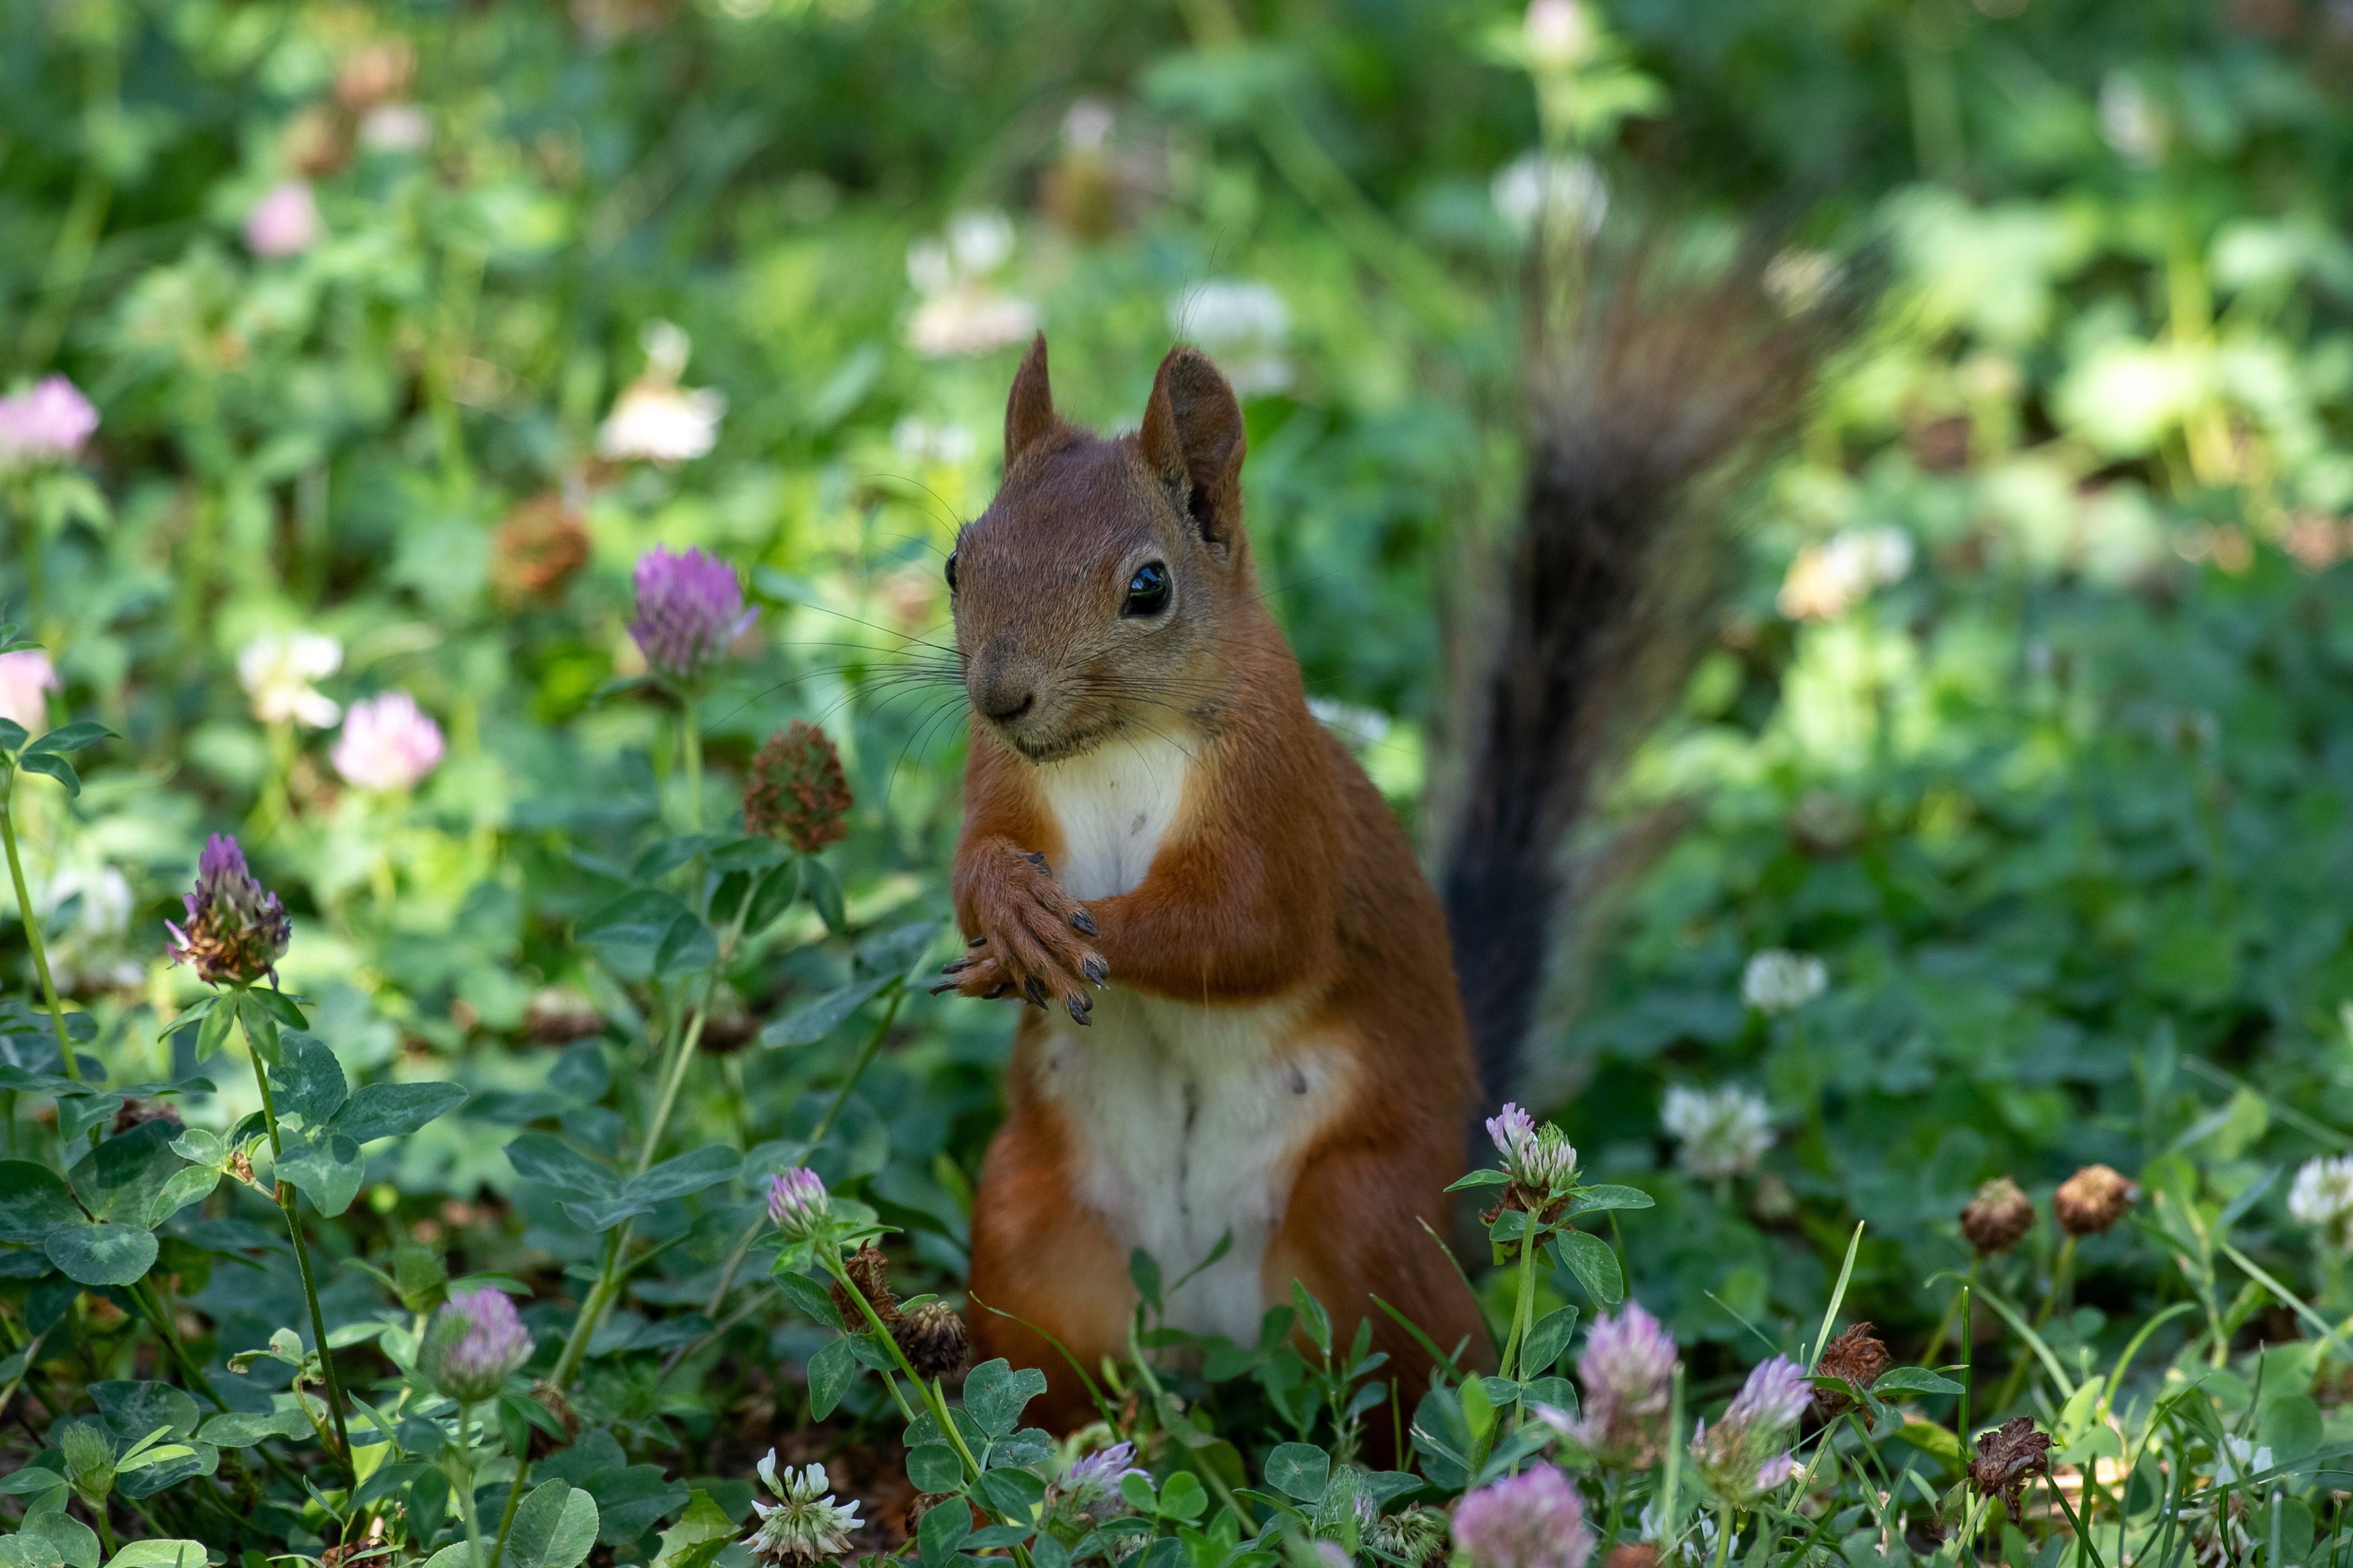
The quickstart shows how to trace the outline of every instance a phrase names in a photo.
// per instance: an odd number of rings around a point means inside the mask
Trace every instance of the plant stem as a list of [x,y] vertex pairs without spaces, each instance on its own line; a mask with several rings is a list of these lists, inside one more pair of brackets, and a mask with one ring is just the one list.
[[274,1163],[282,1157],[282,1141],[266,1063],[240,1007],[239,1026],[245,1033],[248,1054],[261,1094],[266,1125],[272,1148],[274,1190],[289,1230],[312,1323],[334,1433],[340,1448],[338,1461],[355,1483],[357,1479],[346,1424],[340,1379],[332,1360],[316,1280],[299,1214],[295,1189],[279,1175]]
[[503,1506],[486,1568],[498,1568],[524,1491],[531,1466],[528,1450],[516,1456],[517,1473]]
[[1719,1536],[1715,1559],[1715,1568],[1724,1568],[1728,1559],[1735,1519],[1734,1511],[1729,1504],[1719,1503],[1718,1511]]
[[[63,1072],[69,1079],[79,1081],[81,1075],[66,1029],[60,1004],[23,870],[14,824],[13,792],[17,771],[10,765],[0,779],[0,844],[4,844],[15,897],[61,1057]],[[91,1128],[92,1142],[97,1141],[97,1129]]]
[[1535,1215],[1526,1215],[1527,1234],[1523,1237],[1515,1301],[1512,1324],[1499,1364],[1499,1375],[1507,1379],[1513,1378],[1516,1356],[1527,1332],[1532,1313],[1534,1260],[1537,1244]]
[[848,1099],[874,1059],[905,998],[906,991],[903,982],[892,990],[886,1010],[865,1043],[849,1074],[807,1142],[812,1151],[824,1141],[845,1106]]
[[459,1405],[458,1430],[455,1448],[448,1465],[453,1485],[459,1491],[462,1516],[470,1547],[470,1557],[474,1568],[486,1568],[482,1550],[470,1444],[470,1401],[461,1401]]
[[703,828],[702,751],[699,727],[693,710],[693,697],[682,694],[680,698],[681,712],[681,743],[682,768],[687,796],[687,822],[691,831],[699,832]]

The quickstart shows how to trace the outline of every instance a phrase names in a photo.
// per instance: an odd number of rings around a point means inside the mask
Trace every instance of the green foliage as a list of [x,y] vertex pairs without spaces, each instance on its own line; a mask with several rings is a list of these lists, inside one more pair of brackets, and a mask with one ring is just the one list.
[[[2353,1446],[2353,1169],[2309,1163],[2353,1150],[2353,255],[2336,221],[2353,154],[2343,7],[1760,3],[1060,5],[1028,0],[577,0],[566,8],[88,0],[0,15],[0,805],[10,871],[0,957],[0,1568],[179,1568],[271,1557],[463,1567],[493,1543],[515,1568],[712,1567],[788,1497],[761,1450],[833,1455],[853,1495],[923,1494],[860,1521],[853,1547],[948,1563],[1224,1568],[1430,1559],[1457,1492],[1562,1466],[1607,1535],[1843,1562],[2073,1540],[2133,1561],[2299,1560],[2344,1524],[2328,1477]],[[961,755],[938,558],[989,495],[1011,356],[1042,320],[1072,416],[1130,422],[1171,335],[1201,341],[1244,394],[1255,549],[1319,710],[1413,828],[1451,749],[1452,634],[1515,499],[1522,263],[1607,205],[1609,234],[1653,230],[1702,253],[1770,212],[1773,288],[1796,301],[1844,268],[1883,279],[1885,305],[1831,374],[1796,452],[1737,500],[1750,548],[1723,637],[1576,847],[1583,910],[1522,1098],[1557,1106],[1576,1170],[1541,1200],[1517,1167],[1459,1184],[1488,1218],[1487,1345],[1446,1346],[1297,1287],[1247,1344],[1184,1332],[1169,1306],[1209,1258],[1133,1258],[1138,1308],[1124,1355],[1078,1370],[1106,1426],[1066,1441],[1023,1423],[1044,1378],[999,1361],[928,1383],[844,1272],[849,1249],[886,1246],[902,1289],[957,1294],[1007,1044],[1004,1013],[913,984],[940,957]],[[1868,1317],[1910,1366],[1819,1376],[1806,1507],[1688,1434],[1760,1355],[1818,1357],[1836,1323]],[[630,637],[632,564],[653,544],[704,547],[740,572],[756,626],[688,693],[663,686]],[[236,832],[295,931],[268,982],[213,993],[165,952],[206,832]],[[762,738],[797,718],[828,726],[856,804],[818,853],[744,833],[734,805]],[[1583,1358],[1637,1300],[1681,1342],[1672,1438],[1612,1436]],[[514,1290],[533,1351],[492,1396],[455,1405],[418,1368],[431,1318],[476,1289]],[[2030,1489],[2021,1518],[1963,1476],[1987,1427],[2033,1416],[2073,1490]],[[95,436],[26,448],[14,397],[57,373],[96,401]],[[2038,1205],[2022,1242],[1979,1258],[1956,1219],[1982,1181],[2009,1174]],[[2138,1184],[2122,1224],[2063,1237],[2052,1189],[2095,1160]],[[772,1178],[800,1169],[827,1194],[823,1215],[780,1232],[764,1208]],[[1393,1332],[1449,1367],[1430,1388],[1397,1385]]]

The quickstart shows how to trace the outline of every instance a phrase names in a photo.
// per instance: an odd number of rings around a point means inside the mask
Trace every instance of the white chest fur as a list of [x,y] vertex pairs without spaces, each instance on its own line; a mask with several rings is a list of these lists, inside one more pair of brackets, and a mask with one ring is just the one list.
[[1078,758],[1040,767],[1039,776],[1048,802],[1061,827],[1064,853],[1051,864],[1055,878],[1068,894],[1082,900],[1110,897],[1131,890],[1144,880],[1161,840],[1176,816],[1191,762],[1188,747],[1173,739],[1153,734],[1118,737]]
[[[1284,1213],[1301,1151],[1342,1102],[1345,1057],[1297,1039],[1297,1007],[1288,1003],[1225,1007],[1155,998],[1120,987],[1115,969],[1109,991],[1098,996],[1090,1028],[1055,1017],[1043,1057],[1044,1091],[1060,1105],[1075,1136],[1081,1192],[1124,1247],[1148,1251],[1171,1282],[1198,1266],[1230,1231],[1229,1252],[1167,1298],[1170,1325],[1250,1342],[1267,1304],[1260,1276],[1267,1247]],[[1155,736],[1115,741],[1082,758],[1040,769],[1044,795],[1060,825],[1064,852],[1051,866],[1065,891],[1082,900],[1116,897],[1140,885],[1179,809],[1191,763],[1187,746]]]
[[1329,1048],[1297,1041],[1293,1005],[1208,1006],[1153,997],[1117,987],[1116,977],[1083,1030],[1060,1019],[1044,1053],[1044,1090],[1060,1105],[1076,1138],[1081,1191],[1124,1248],[1149,1252],[1170,1281],[1198,1267],[1229,1231],[1229,1250],[1166,1299],[1170,1325],[1250,1343],[1268,1304],[1261,1276],[1267,1247],[1285,1212],[1299,1155],[1342,1100],[1345,1058]]

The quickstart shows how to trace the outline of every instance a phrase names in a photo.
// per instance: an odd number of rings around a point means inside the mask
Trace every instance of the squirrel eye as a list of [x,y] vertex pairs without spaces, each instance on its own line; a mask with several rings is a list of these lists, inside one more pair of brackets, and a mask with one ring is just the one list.
[[1146,617],[1156,616],[1166,609],[1169,598],[1170,585],[1165,564],[1152,561],[1138,568],[1129,583],[1122,613],[1124,616]]
[[953,595],[957,590],[957,552],[951,552],[946,558],[944,567],[944,575],[947,586]]

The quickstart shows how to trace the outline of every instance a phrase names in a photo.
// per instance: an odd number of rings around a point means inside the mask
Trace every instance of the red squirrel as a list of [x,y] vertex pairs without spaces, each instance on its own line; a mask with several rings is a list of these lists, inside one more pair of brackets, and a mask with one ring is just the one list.
[[964,994],[1027,998],[1008,1085],[1008,1117],[988,1151],[973,1222],[972,1289],[976,1352],[1047,1371],[1046,1416],[1082,1419],[1086,1394],[1031,1321],[1087,1366],[1124,1352],[1134,1304],[1129,1254],[1144,1248],[1172,1279],[1199,1265],[1229,1232],[1229,1250],[1169,1296],[1170,1325],[1248,1344],[1296,1279],[1328,1307],[1343,1337],[1370,1313],[1376,1343],[1418,1384],[1426,1353],[1369,1300],[1377,1292],[1445,1348],[1483,1333],[1473,1302],[1430,1230],[1449,1227],[1443,1189],[1458,1173],[1476,1079],[1441,911],[1394,813],[1349,753],[1309,712],[1298,667],[1261,595],[1242,511],[1243,419],[1229,384],[1198,351],[1178,347],[1160,364],[1139,431],[1105,440],[1055,414],[1042,335],[1016,374],[1006,415],[1003,488],[948,558],[956,637],[974,711],[953,897],[970,949],[948,967]]
[[1261,595],[1242,508],[1243,416],[1229,384],[1199,351],[1180,345],[1161,362],[1137,431],[1104,439],[1056,414],[1042,334],[1023,359],[1008,397],[1002,488],[947,558],[956,646],[972,714],[954,908],[968,945],[939,988],[1022,1002],[1002,1126],[987,1152],[972,1225],[975,1348],[1048,1373],[1039,1418],[1067,1427],[1090,1415],[1087,1394],[1051,1338],[1083,1367],[1124,1354],[1136,1300],[1128,1258],[1140,1247],[1174,1280],[1166,1323],[1248,1343],[1297,1280],[1326,1306],[1342,1342],[1365,1321],[1409,1405],[1429,1380],[1431,1357],[1375,1296],[1472,1367],[1491,1353],[1475,1304],[1441,1244],[1482,1082],[1506,1087],[1567,879],[1557,851],[1604,765],[1704,647],[1720,493],[1699,486],[1791,419],[1820,353],[1820,322],[1764,306],[1754,267],[1665,301],[1647,298],[1636,268],[1620,292],[1588,313],[1531,400],[1538,413],[1525,508],[1463,738],[1471,775],[1451,829],[1445,909],[1424,879],[1402,826],[1346,749],[1310,714],[1298,666]]

